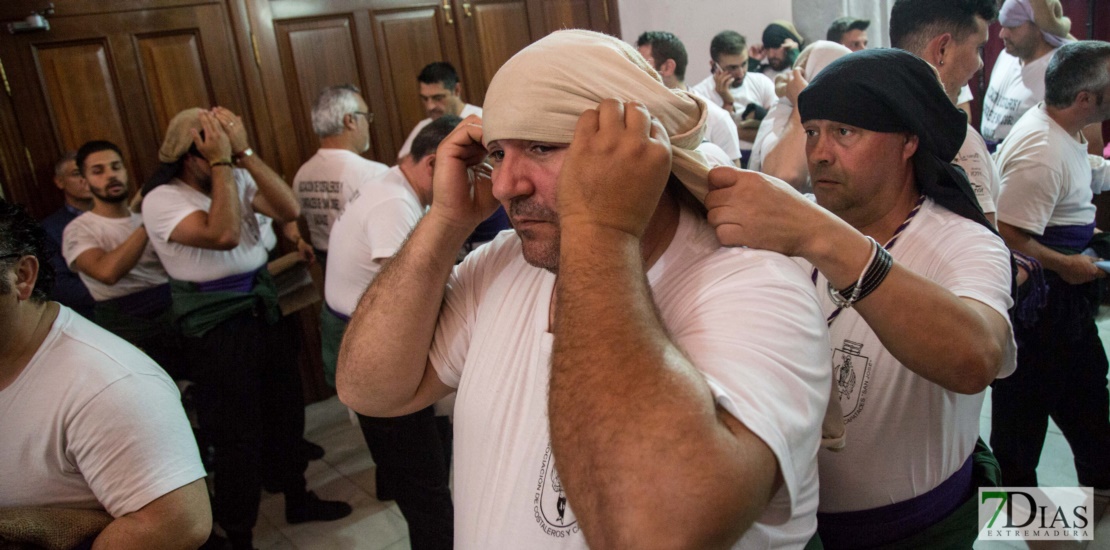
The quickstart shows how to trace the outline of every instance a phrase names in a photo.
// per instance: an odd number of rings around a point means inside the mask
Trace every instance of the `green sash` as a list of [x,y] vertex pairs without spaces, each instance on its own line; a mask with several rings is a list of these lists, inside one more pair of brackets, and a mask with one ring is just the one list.
[[348,323],[333,313],[326,305],[322,308],[320,321],[322,357],[325,381],[334,389],[336,385],[335,378],[339,348]]
[[185,336],[200,337],[219,324],[244,312],[254,312],[269,324],[275,324],[281,317],[277,299],[277,292],[271,275],[265,267],[256,272],[253,282],[253,289],[249,292],[225,291],[199,291],[195,283],[170,279],[170,286],[173,299],[173,319]]

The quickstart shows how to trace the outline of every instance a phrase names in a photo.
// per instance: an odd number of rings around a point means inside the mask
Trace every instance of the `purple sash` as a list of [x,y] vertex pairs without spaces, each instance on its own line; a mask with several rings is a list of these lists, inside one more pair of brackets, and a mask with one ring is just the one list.
[[201,292],[213,292],[224,291],[248,293],[253,289],[255,276],[261,268],[202,283],[194,283],[197,290]]
[[953,512],[967,500],[972,488],[972,457],[968,457],[963,465],[945,481],[930,491],[907,500],[873,509],[835,513],[818,513],[818,531],[826,548],[862,548],[882,545],[897,541],[918,533],[935,524]]
[[1046,227],[1042,236],[1034,236],[1036,241],[1045,246],[1056,248],[1067,248],[1079,250],[1086,248],[1094,233],[1095,224],[1093,221],[1085,225],[1054,226]]

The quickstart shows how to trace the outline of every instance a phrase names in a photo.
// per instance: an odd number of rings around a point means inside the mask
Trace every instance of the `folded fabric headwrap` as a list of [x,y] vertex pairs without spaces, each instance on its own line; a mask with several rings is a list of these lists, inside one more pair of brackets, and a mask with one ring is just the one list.
[[1017,27],[1029,22],[1034,23],[1040,30],[1045,40],[1054,47],[1059,47],[1076,39],[1070,35],[1071,23],[1070,18],[1064,16],[1062,6],[1059,0],[1006,0],[1000,10],[998,19],[1000,24],[1007,27]]
[[803,40],[793,24],[791,22],[783,20],[775,20],[764,29],[762,36],[763,48],[778,48],[782,46],[786,39],[792,39],[801,47]]
[[701,143],[707,111],[705,101],[688,92],[668,89],[655,71],[634,48],[614,37],[586,30],[565,30],[553,33],[518,52],[499,69],[488,87],[483,107],[483,132],[485,145],[501,139],[513,139],[570,144],[578,120],[584,111],[596,108],[602,100],[610,98],[644,103],[651,114],[659,120],[669,135],[672,148],[672,172],[698,200],[703,200],[708,191],[708,160],[694,149]]
[[850,49],[840,44],[824,40],[818,40],[808,46],[803,50],[795,64],[795,68],[802,68],[806,79],[811,80],[825,68],[835,60],[852,53]]
[[830,120],[876,132],[907,132],[918,137],[919,145],[913,159],[915,179],[921,192],[955,213],[975,221],[994,231],[994,227],[985,217],[963,170],[951,163],[966,138],[967,116],[955,107],[945,92],[933,67],[914,55],[899,49],[870,49],[844,56],[829,65],[814,78],[799,96],[799,113],[803,123],[812,120]]
[[192,128],[200,131],[202,127],[198,116],[205,109],[197,108],[189,108],[180,112],[173,117],[167,127],[164,139],[159,151],[160,166],[156,171],[143,185],[142,192],[144,196],[154,189],[173,180],[181,169],[180,159],[193,146]]

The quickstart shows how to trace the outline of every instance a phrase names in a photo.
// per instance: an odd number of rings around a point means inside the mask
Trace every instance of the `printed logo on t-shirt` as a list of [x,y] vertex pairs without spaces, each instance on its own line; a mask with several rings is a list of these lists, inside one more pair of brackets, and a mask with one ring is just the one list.
[[869,357],[861,355],[863,344],[845,340],[842,347],[833,351],[833,380],[836,385],[840,405],[844,415],[844,422],[848,423],[855,419],[863,410],[872,371],[872,363]]
[[558,474],[554,466],[550,443],[546,449],[538,478],[536,491],[533,503],[535,520],[545,533],[556,538],[564,538],[579,533],[580,530],[573,512],[568,505],[565,492]]

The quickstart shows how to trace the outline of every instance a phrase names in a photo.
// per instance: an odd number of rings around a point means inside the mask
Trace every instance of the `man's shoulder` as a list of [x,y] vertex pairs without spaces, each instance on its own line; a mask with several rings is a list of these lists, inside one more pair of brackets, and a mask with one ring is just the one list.
[[761,72],[749,72],[745,80],[746,82],[750,78],[750,84],[754,87],[762,88],[769,87],[773,90],[774,86],[772,77],[769,76]]
[[43,219],[41,223],[44,229],[52,239],[60,242],[65,228],[79,216],[76,216],[63,206]]

